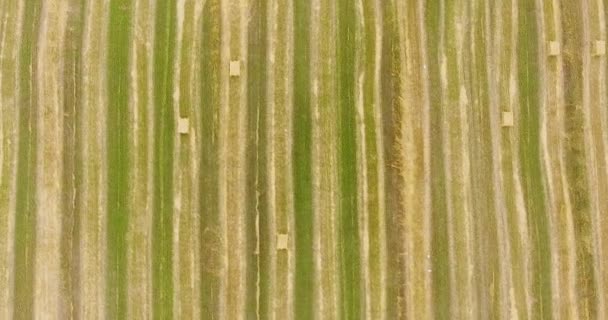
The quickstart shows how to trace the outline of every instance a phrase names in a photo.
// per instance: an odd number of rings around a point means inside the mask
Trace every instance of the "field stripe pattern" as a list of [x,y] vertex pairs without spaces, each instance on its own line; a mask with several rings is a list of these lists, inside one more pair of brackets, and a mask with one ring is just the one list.
[[605,319],[608,315],[608,74],[606,59],[607,0],[305,0],[166,0],[0,0],[0,319]]

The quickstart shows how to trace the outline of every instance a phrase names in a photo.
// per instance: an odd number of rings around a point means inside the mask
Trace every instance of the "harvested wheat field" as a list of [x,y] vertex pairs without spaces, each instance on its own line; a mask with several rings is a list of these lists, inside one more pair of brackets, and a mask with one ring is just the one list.
[[324,319],[608,319],[608,69],[606,55],[608,0],[0,0],[0,319],[258,319],[291,320]]

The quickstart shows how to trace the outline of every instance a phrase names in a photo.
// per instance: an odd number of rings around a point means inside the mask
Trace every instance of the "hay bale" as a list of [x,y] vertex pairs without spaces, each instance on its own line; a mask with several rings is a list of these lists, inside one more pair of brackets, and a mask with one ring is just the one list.
[[513,113],[509,111],[504,111],[506,112],[502,112],[501,121],[502,128],[503,127],[512,127],[514,123],[513,114]]
[[597,56],[601,56],[605,55],[606,51],[606,46],[605,41],[601,40],[598,40],[593,42],[593,55]]
[[179,118],[178,123],[178,132],[181,134],[188,134],[189,130],[189,119],[187,118]]
[[278,234],[276,240],[276,246],[277,250],[287,250],[288,248],[288,235],[286,234]]
[[548,49],[549,53],[549,56],[556,56],[560,54],[561,52],[561,47],[559,42],[557,41],[551,41],[550,40]]
[[239,60],[235,60],[230,62],[230,76],[234,77],[239,76],[240,76],[240,62]]

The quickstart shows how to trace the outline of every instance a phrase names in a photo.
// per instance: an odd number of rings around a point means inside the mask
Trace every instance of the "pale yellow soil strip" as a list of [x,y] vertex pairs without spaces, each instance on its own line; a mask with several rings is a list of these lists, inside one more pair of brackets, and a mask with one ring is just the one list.
[[470,94],[466,85],[467,81],[464,71],[471,65],[465,64],[469,61],[465,45],[465,38],[466,31],[464,28],[470,24],[469,12],[465,2],[460,2],[457,7],[460,11],[457,16],[456,35],[458,70],[458,102],[460,134],[459,145],[461,168],[456,171],[461,173],[458,178],[461,191],[461,210],[464,215],[462,223],[464,253],[461,253],[463,261],[461,262],[464,282],[461,295],[463,296],[462,302],[466,307],[463,311],[462,317],[471,319],[477,315],[478,310],[475,289],[474,261],[473,242],[473,229],[472,225],[475,218],[472,209],[471,161],[469,156],[471,152],[469,144],[469,125],[470,123],[468,110],[470,105],[469,98]]
[[[428,124],[428,111],[429,107],[428,94],[428,73],[422,57],[425,38],[424,17],[422,1],[418,1],[414,3],[396,2],[396,12],[400,38],[401,60],[401,81],[404,90],[400,93],[402,113],[398,140],[399,144],[400,171],[403,176],[404,188],[401,192],[402,205],[405,211],[404,221],[406,242],[405,252],[396,254],[406,254],[405,272],[406,284],[406,314],[408,318],[425,318],[432,317],[433,312],[428,293],[431,289],[431,283],[432,275],[422,262],[429,258],[430,252],[428,237],[430,233],[430,208],[428,182],[424,179],[428,177],[428,163],[420,165],[429,161],[425,157],[428,153],[428,127],[422,128]],[[423,196],[419,195],[423,189]],[[406,214],[415,212],[420,214]]]
[[[295,258],[294,225],[293,217],[294,207],[293,201],[292,158],[292,145],[293,129],[292,118],[293,108],[292,101],[293,93],[291,64],[293,60],[293,6],[292,2],[270,1],[269,7],[271,19],[269,23],[270,67],[269,79],[274,79],[269,83],[268,92],[269,110],[271,117],[269,148],[271,152],[270,179],[270,202],[273,209],[271,225],[276,234],[288,234],[287,250],[273,250],[273,260],[272,267],[275,275],[271,314],[272,319],[293,319],[293,299]],[[277,249],[276,237],[271,237],[273,242],[270,247]]]
[[[325,300],[326,293],[323,286],[323,272],[325,267],[323,263],[322,238],[322,229],[321,218],[328,213],[322,211],[322,206],[326,202],[322,202],[321,187],[322,178],[321,173],[322,153],[320,149],[326,138],[321,136],[320,119],[320,79],[320,74],[322,66],[319,66],[321,53],[320,48],[322,42],[311,36],[310,43],[310,70],[311,92],[310,103],[312,111],[312,122],[311,126],[312,144],[311,152],[312,174],[312,209],[314,217],[313,220],[313,241],[314,279],[310,279],[314,282],[313,288],[315,301],[313,314],[316,319],[323,319],[323,315],[327,313]],[[322,35],[320,30],[321,26],[321,0],[312,0],[311,7],[311,12],[310,35]]]
[[132,31],[133,43],[130,54],[130,98],[129,105],[130,129],[129,141],[133,157],[130,163],[129,189],[132,193],[128,203],[130,215],[127,236],[127,290],[129,302],[127,306],[127,315],[129,319],[151,319],[152,283],[151,232],[152,224],[152,178],[153,162],[152,158],[154,111],[152,100],[152,84],[149,80],[152,76],[152,52],[154,16],[154,3],[150,0],[137,0],[134,5],[133,26]]
[[[266,174],[268,178],[268,191],[267,195],[268,205],[268,218],[269,230],[277,230],[277,217],[280,205],[277,200],[277,194],[282,190],[280,183],[277,189],[277,163],[276,159],[279,147],[277,145],[278,135],[277,128],[277,104],[275,100],[275,91],[276,85],[275,70],[277,62],[277,44],[278,40],[277,31],[278,27],[277,20],[278,0],[270,0],[267,5],[267,39],[268,43],[267,80],[267,91],[266,93],[268,106],[265,117],[268,119],[267,136],[268,146],[266,152],[266,158],[268,162]],[[277,318],[275,312],[276,301],[282,296],[279,293],[277,281],[278,277],[277,268],[276,236],[270,235],[268,246],[270,252],[269,277],[269,283],[267,283],[269,295],[268,309],[269,311],[269,319],[273,320]]]
[[38,65],[40,69],[37,74],[39,107],[37,144],[40,148],[37,154],[36,199],[37,203],[36,224],[36,241],[34,299],[34,318],[59,319],[60,276],[61,202],[63,163],[63,90],[61,90],[63,42],[67,23],[67,1],[43,2],[41,24],[38,42]]
[[175,19],[175,46],[172,48],[174,60],[172,62],[173,75],[172,102],[174,119],[165,119],[165,121],[174,121],[173,142],[173,146],[172,195],[173,200],[172,217],[173,230],[172,239],[172,256],[173,310],[173,318],[178,319],[183,318],[182,311],[182,294],[182,285],[180,281],[182,271],[180,261],[181,256],[180,251],[182,238],[186,232],[179,232],[182,226],[181,222],[188,210],[187,205],[188,200],[187,196],[183,198],[184,187],[187,177],[183,174],[189,167],[182,167],[187,164],[182,161],[182,147],[179,130],[180,110],[180,89],[182,54],[183,39],[184,33],[185,0],[175,0],[175,9],[176,15],[171,19]]
[[[374,319],[386,320],[387,300],[387,263],[388,259],[387,250],[385,196],[385,163],[384,159],[383,124],[381,110],[381,73],[383,32],[382,7],[381,0],[374,0],[375,31],[375,56],[374,85],[374,125],[376,130],[377,168],[376,174],[378,178],[377,194],[378,208],[378,223],[379,235],[377,240],[379,244],[378,251],[378,259],[379,259],[377,279],[374,279],[380,291],[379,296],[379,301],[375,301],[371,306],[372,310],[371,317]],[[424,128],[426,141],[430,142],[430,135],[429,128]],[[427,291],[427,302],[431,303],[431,290]],[[425,179],[430,182],[430,169],[425,174]],[[426,250],[430,250],[430,234],[429,236],[428,243],[425,241]],[[430,268],[430,259],[426,259],[425,268]],[[430,149],[428,148],[424,151],[427,158],[427,151],[430,155]],[[427,57],[424,52],[422,57]],[[427,65],[425,60],[422,65]],[[424,191],[430,192],[430,184],[429,189]]]
[[[551,253],[551,261],[552,315],[553,319],[561,319],[562,312],[560,308],[566,307],[567,302],[562,302],[563,294],[567,294],[567,290],[562,290],[562,279],[567,280],[561,275],[565,268],[562,266],[561,249],[561,239],[559,230],[560,224],[557,213],[562,216],[566,211],[570,213],[571,209],[565,178],[562,162],[563,157],[560,136],[563,130],[559,128],[563,114],[559,106],[563,106],[563,97],[556,97],[554,93],[557,86],[561,85],[561,81],[555,80],[554,71],[550,67],[547,56],[548,52],[547,41],[554,39],[548,34],[545,10],[542,1],[537,0],[536,5],[539,10],[537,14],[539,29],[538,33],[539,75],[540,105],[542,109],[539,115],[540,119],[540,140],[542,173],[544,173],[547,193],[547,210],[549,214],[548,225]],[[558,58],[558,66],[561,66],[561,59]],[[551,156],[557,154],[557,159]],[[559,150],[554,150],[555,146]]]
[[506,319],[517,315],[516,310],[512,310],[514,306],[512,302],[513,286],[513,282],[511,269],[512,265],[510,244],[508,240],[507,210],[505,204],[502,159],[502,145],[500,137],[500,112],[501,108],[499,94],[499,80],[503,71],[500,64],[504,51],[501,46],[503,43],[503,15],[499,8],[495,8],[495,12],[490,15],[496,24],[490,50],[491,54],[488,58],[489,86],[489,92],[488,92],[490,107],[489,112],[490,121],[491,145],[493,164],[492,183],[494,192],[493,196],[496,224],[496,229],[498,248],[498,258],[499,274],[497,278],[499,282],[498,313],[501,317]]
[[[598,295],[598,318],[606,318],[608,314],[608,305],[606,296],[608,293],[608,263],[606,259],[608,246],[608,233],[606,229],[608,226],[608,218],[604,213],[595,217],[595,221],[596,235],[594,240],[596,244],[595,257],[598,267],[597,284],[596,291]],[[602,174],[604,178],[603,183],[608,185],[608,110],[606,74],[606,54],[596,58],[598,61],[597,76],[599,89],[597,106],[599,110],[599,117],[601,129],[601,137],[604,153],[599,155],[603,159],[603,163],[599,170],[603,170]],[[597,38],[592,40],[597,40],[606,42],[606,21],[604,13],[606,8],[603,0],[597,0],[590,7],[590,12],[597,12],[597,22],[598,26],[596,32]],[[605,195],[600,193],[600,199],[604,205],[601,212],[608,212],[608,202]]]
[[[540,93],[539,104],[543,108],[539,114],[540,124],[539,133],[540,137],[541,161],[542,170],[545,179],[544,184],[547,192],[546,209],[551,213],[554,209],[554,188],[551,160],[549,153],[548,143],[547,98],[548,87],[547,82],[548,74],[546,60],[546,38],[545,34],[546,24],[543,11],[539,9],[543,8],[542,0],[536,0],[535,5],[540,11],[537,15],[538,35],[538,58],[540,63],[538,64],[539,72],[539,89]],[[550,214],[547,227],[550,239],[551,261],[552,270],[550,275],[551,281],[552,295],[551,299],[553,307],[559,299],[560,290],[556,290],[559,286],[559,266],[556,251],[558,247],[558,240],[554,233],[553,226],[557,223]],[[552,317],[559,320],[559,310],[552,308]],[[558,181],[561,186],[561,180]]]
[[278,26],[285,29],[285,69],[283,75],[284,79],[283,81],[285,93],[284,98],[286,119],[285,120],[286,130],[284,138],[286,143],[285,147],[286,167],[286,183],[288,187],[286,199],[287,203],[286,207],[287,211],[283,223],[286,225],[289,236],[287,258],[287,278],[285,279],[287,284],[287,290],[286,295],[281,299],[285,301],[285,320],[297,319],[297,315],[294,313],[295,305],[295,258],[296,254],[295,249],[295,228],[293,183],[293,163],[292,159],[293,151],[293,108],[294,92],[293,79],[294,73],[293,68],[295,39],[294,38],[294,3],[288,0],[287,4],[278,2],[280,7],[285,7],[286,12],[283,12],[286,16],[285,24]]
[[106,226],[107,162],[105,156],[107,152],[105,131],[107,118],[106,58],[105,51],[107,40],[108,12],[109,12],[108,0],[98,1],[89,0],[86,4],[83,51],[82,92],[82,122],[79,127],[84,128],[78,138],[83,141],[83,158],[88,160],[83,162],[82,193],[78,205],[80,216],[82,235],[80,246],[81,304],[82,309],[79,313],[84,319],[105,319],[106,257],[106,245],[105,234]]
[[188,52],[184,54],[187,62],[182,64],[182,68],[188,73],[185,80],[188,85],[183,87],[184,96],[189,96],[190,106],[185,114],[189,120],[189,130],[187,142],[183,145],[189,149],[187,156],[191,168],[185,172],[190,184],[187,196],[190,200],[188,215],[188,220],[184,222],[184,229],[189,229],[190,238],[185,245],[183,255],[184,267],[187,274],[182,281],[188,289],[186,296],[188,302],[187,311],[183,316],[195,319],[200,319],[202,315],[200,306],[201,296],[201,279],[200,230],[200,179],[201,139],[207,139],[211,137],[201,137],[202,125],[200,121],[201,99],[200,73],[201,67],[200,53],[202,25],[202,12],[206,1],[191,1],[190,6],[186,8],[186,13],[192,14],[188,40]]
[[357,207],[358,217],[360,246],[359,250],[360,256],[360,284],[363,295],[362,308],[362,315],[367,319],[371,319],[371,305],[372,301],[370,275],[370,269],[371,265],[369,247],[369,218],[370,214],[369,205],[369,198],[368,171],[366,133],[364,103],[364,86],[365,80],[368,75],[365,72],[365,59],[366,53],[364,40],[366,36],[365,31],[365,24],[362,0],[357,0],[355,3],[356,20],[355,24],[354,37],[356,52],[354,53],[355,59],[354,74],[355,78],[354,85],[354,94],[356,127],[355,131],[357,152],[356,153],[357,175]]
[[227,220],[228,211],[227,204],[227,197],[228,193],[227,188],[228,183],[227,178],[227,171],[228,133],[228,129],[227,125],[229,117],[228,111],[229,95],[229,76],[230,52],[230,30],[229,25],[230,9],[228,1],[220,1],[221,24],[220,28],[221,32],[220,36],[221,40],[220,67],[221,72],[220,77],[220,91],[219,134],[218,143],[219,147],[218,156],[218,196],[219,202],[218,206],[221,235],[221,248],[218,248],[221,256],[220,270],[218,276],[220,280],[219,286],[218,309],[218,319],[227,319],[228,294],[229,290],[228,285],[228,260],[227,247],[228,249]]
[[[585,235],[583,239],[579,239],[579,244],[593,256],[593,275],[582,275],[578,271],[578,277],[593,277],[594,297],[585,297],[585,302],[590,300],[594,305],[595,314],[590,314],[589,307],[586,303],[581,305],[581,313],[588,318],[605,319],[605,293],[602,289],[603,281],[603,264],[601,258],[601,245],[599,225],[602,213],[608,212],[608,203],[605,198],[608,191],[606,175],[606,159],[604,133],[606,129],[604,125],[606,120],[601,116],[606,114],[602,107],[605,91],[602,87],[604,70],[596,57],[592,57],[596,39],[600,32],[596,26],[599,21],[595,14],[603,17],[604,12],[593,9],[591,13],[588,0],[582,0],[581,4],[582,14],[585,18],[581,19],[583,23],[583,45],[581,54],[583,63],[583,104],[582,109],[585,121],[585,138],[588,187],[590,192],[591,235]],[[579,296],[586,292],[578,292]]]
[[[557,251],[553,251],[557,258],[562,260],[564,264],[563,276],[560,277],[564,282],[560,288],[563,292],[563,297],[559,300],[555,301],[554,308],[554,312],[558,312],[559,307],[565,308],[560,313],[566,318],[579,319],[578,301],[576,295],[576,251],[575,247],[576,243],[572,216],[573,214],[571,201],[568,191],[570,189],[566,174],[564,148],[565,141],[563,140],[565,129],[563,126],[565,105],[564,86],[565,84],[563,55],[561,54],[556,57],[557,62],[553,72],[555,84],[554,89],[554,102],[548,101],[554,108],[557,106],[557,119],[558,127],[554,133],[559,140],[556,144],[559,149],[558,153],[550,153],[559,155],[559,159],[558,163],[560,175],[557,179],[561,179],[564,198],[564,203],[558,207],[554,207],[553,213],[556,224],[551,226],[552,231],[556,229],[561,233],[556,235],[558,243],[564,242],[557,247],[560,253],[565,249],[564,256],[557,255]],[[561,8],[558,0],[553,0],[552,3],[553,10],[551,20],[553,26],[555,41],[558,41],[563,48],[563,36],[561,16]],[[554,39],[549,38],[544,40],[548,41]],[[542,44],[546,48],[546,42]],[[552,266],[558,266],[557,263]]]
[[16,208],[16,192],[18,141],[19,109],[17,103],[20,90],[18,73],[20,62],[18,53],[21,45],[21,27],[23,19],[23,3],[19,1],[4,1],[3,6],[6,10],[2,16],[2,37],[0,41],[0,185],[0,318],[9,319],[13,312],[14,243]]
[[336,124],[338,120],[336,94],[336,82],[332,76],[336,67],[335,44],[331,39],[336,38],[335,9],[336,4],[331,1],[323,0],[317,0],[313,4],[311,39],[311,67],[314,71],[311,78],[312,84],[312,127],[313,200],[315,219],[315,241],[314,245],[316,282],[315,287],[315,299],[318,305],[314,313],[318,319],[338,319],[340,314],[339,301],[339,270],[337,262],[337,242],[338,184],[337,159],[338,161]]
[[[292,144],[291,140],[293,135],[292,114],[293,110],[292,99],[293,95],[291,63],[292,63],[293,40],[291,36],[293,21],[293,5],[276,0],[271,0],[268,5],[268,43],[269,47],[268,80],[267,94],[269,123],[268,130],[268,167],[269,193],[270,229],[276,233],[270,236],[271,268],[272,275],[269,290],[271,294],[270,309],[270,319],[293,319],[293,273],[295,265],[294,254],[295,245],[294,240],[293,216],[294,208],[293,200],[292,161]],[[278,249],[276,240],[278,234],[286,234],[288,238],[287,249]]]
[[[14,234],[16,210],[16,172],[18,145],[18,131],[19,117],[17,103],[20,89],[18,79],[19,57],[18,53],[21,43],[21,27],[23,19],[23,3],[7,1],[3,6],[7,8],[2,20],[3,30],[0,46],[0,143],[0,195],[0,252],[1,256],[0,261],[0,318],[9,318],[12,313],[13,305],[12,301],[13,297]],[[16,32],[6,32],[6,30],[16,30]],[[11,4],[10,8],[7,7],[7,2]],[[11,81],[14,85],[10,86]]]
[[419,52],[420,56],[419,63],[419,79],[422,79],[421,88],[421,100],[419,104],[422,108],[421,128],[422,132],[422,153],[424,162],[422,176],[421,190],[423,190],[422,205],[423,218],[421,232],[422,230],[422,244],[421,253],[418,257],[423,262],[421,272],[424,272],[423,281],[424,291],[421,298],[424,305],[423,316],[429,318],[433,318],[433,308],[432,273],[427,271],[432,267],[430,256],[432,251],[431,250],[432,223],[431,219],[432,211],[431,170],[431,151],[430,144],[431,140],[430,115],[430,101],[429,92],[430,80],[428,71],[427,50],[426,52],[427,39],[425,25],[425,1],[418,0],[415,7],[416,13],[416,19],[415,32],[420,36],[419,43]]
[[[406,78],[405,39],[405,27],[406,21],[403,14],[405,3],[398,1],[391,1],[390,10],[394,10],[393,17],[396,21],[391,22],[396,25],[398,37],[394,38],[400,43],[391,48],[397,52],[392,53],[398,57],[399,65],[394,64],[392,71],[400,78],[394,80],[398,85],[400,92],[394,92],[395,96],[392,101],[398,99],[398,106],[391,106],[395,119],[392,124],[394,127],[394,143],[390,151],[396,153],[394,163],[389,164],[396,167],[398,175],[396,184],[401,188],[408,183],[413,184],[410,180],[413,170],[405,167],[403,156],[405,152],[403,132],[404,122],[402,118],[410,118],[404,113],[406,98],[403,93],[410,90],[405,89]],[[412,281],[410,273],[410,266],[403,262],[405,257],[412,256],[406,244],[412,242],[407,237],[410,230],[407,230],[403,212],[395,212],[397,218],[393,218],[391,222],[397,225],[395,230],[399,230],[398,238],[400,243],[397,248],[400,252],[393,252],[394,255],[399,255],[398,262],[398,266],[399,270],[392,271],[400,275],[399,280],[404,281],[410,285],[408,289],[404,289],[404,284],[397,284],[397,318],[415,318],[413,303],[412,292],[417,284]],[[404,205],[405,200],[405,190],[397,190],[396,195],[397,206],[400,210],[408,211]],[[411,175],[406,178],[406,172]]]
[[[227,279],[226,304],[227,319],[241,319],[245,318],[247,286],[246,288],[247,261],[245,225],[246,203],[246,155],[247,111],[246,97],[247,81],[247,48],[248,6],[247,1],[235,1],[230,2],[229,12],[223,11],[221,15],[229,15],[230,34],[227,52],[231,60],[239,62],[240,75],[231,77],[224,85],[229,85],[229,94],[227,101],[225,117],[220,121],[220,125],[225,126],[225,141],[221,143],[231,147],[227,150],[222,150],[226,157],[221,157],[219,161],[225,161],[228,166],[224,166],[226,183],[223,197],[219,200],[227,202],[221,204],[225,209],[225,227]],[[221,68],[228,68],[228,63]]]

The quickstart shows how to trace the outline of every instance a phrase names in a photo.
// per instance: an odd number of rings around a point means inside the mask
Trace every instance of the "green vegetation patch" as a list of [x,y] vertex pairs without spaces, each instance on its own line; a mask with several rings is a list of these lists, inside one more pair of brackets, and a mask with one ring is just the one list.
[[214,318],[219,314],[220,278],[221,263],[219,250],[221,249],[218,190],[218,184],[219,160],[218,156],[219,146],[219,124],[221,60],[220,56],[221,44],[220,0],[207,0],[203,9],[201,60],[201,70],[200,74],[201,84],[201,138],[200,189],[201,230],[200,234],[201,240],[201,314]]
[[35,183],[37,150],[36,146],[37,134],[37,89],[33,81],[36,77],[36,66],[37,40],[40,21],[41,3],[37,1],[26,1],[24,11],[22,37],[20,52],[19,72],[20,76],[19,80],[20,90],[19,100],[21,105],[19,117],[19,136],[15,228],[15,242],[14,275],[14,306],[13,315],[15,319],[33,319],[34,295],[34,267],[36,232],[36,203],[35,199],[36,189]]
[[520,149],[521,173],[524,178],[523,185],[526,209],[527,208],[530,233],[534,241],[533,246],[535,254],[532,258],[534,269],[533,297],[537,302],[534,317],[543,319],[551,317],[551,260],[548,218],[546,214],[544,185],[541,170],[539,132],[540,123],[539,118],[540,103],[539,98],[539,71],[538,33],[536,21],[536,9],[534,1],[523,1],[519,3],[520,20],[518,41],[519,79],[519,87],[521,111],[520,140]]
[[176,42],[175,38],[175,0],[159,1],[156,5],[155,45],[154,50],[154,91],[155,113],[154,170],[154,201],[152,254],[153,274],[153,306],[155,319],[172,319],[173,312],[172,253],[173,225],[173,183],[174,123],[175,119],[173,101],[172,103],[173,73],[172,64]]
[[127,292],[126,263],[127,253],[126,236],[128,227],[128,203],[129,191],[128,186],[129,158],[128,137],[129,119],[128,114],[129,92],[129,58],[131,19],[131,1],[112,0],[110,4],[108,52],[108,123],[108,193],[107,250],[108,260],[107,297],[108,315],[112,318],[122,318],[126,317],[127,299]]
[[313,278],[314,274],[312,233],[313,225],[312,190],[312,152],[311,147],[312,143],[310,91],[310,34],[311,10],[309,1],[294,1],[294,16],[294,77],[293,148],[295,231],[295,313],[299,319],[312,319],[313,313]]
[[338,17],[338,46],[337,55],[339,108],[339,170],[340,192],[339,242],[338,247],[340,251],[341,279],[342,315],[345,319],[358,319],[361,315],[360,283],[359,222],[357,202],[358,197],[357,178],[357,160],[355,89],[355,36],[354,32],[356,20],[355,5],[351,0],[340,0],[337,7]]

